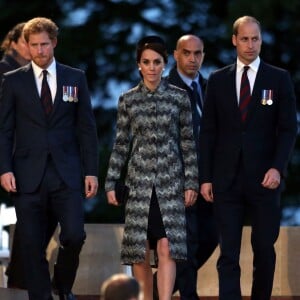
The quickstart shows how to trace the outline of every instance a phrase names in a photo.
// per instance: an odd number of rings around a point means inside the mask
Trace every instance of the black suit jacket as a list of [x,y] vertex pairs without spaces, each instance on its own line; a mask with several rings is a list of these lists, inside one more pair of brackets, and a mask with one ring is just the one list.
[[[177,70],[176,64],[170,71],[170,72],[167,78],[170,83],[180,88],[184,89],[188,92],[189,98],[190,100],[192,97],[192,91],[190,87],[182,80]],[[207,81],[200,73],[199,76],[199,83],[201,87],[202,95],[202,99],[204,99],[204,92],[206,88],[207,82]],[[199,141],[196,136],[195,138],[197,155],[198,159],[198,168],[199,166],[199,160],[200,150],[199,145]],[[197,118],[193,117],[193,123],[197,122]],[[196,127],[201,125],[199,124],[194,124],[196,125]]]
[[[57,92],[55,98],[53,110],[50,117],[46,118],[37,89],[31,64],[14,71],[4,74],[0,97],[0,174],[11,171],[15,173],[18,191],[28,193],[35,191],[41,180],[50,154],[60,175],[66,184],[73,188],[82,188],[82,180],[84,175],[92,175],[97,176],[98,171],[97,162],[98,155],[96,127],[86,80],[85,76],[83,71],[57,63]],[[63,86],[78,87],[78,102],[63,102]]]
[[[265,63],[261,61],[253,88],[252,97],[246,122],[242,123],[236,93],[236,64],[231,65],[212,73],[208,80],[205,102],[200,133],[201,160],[200,165],[200,176],[201,182],[212,182],[214,191],[223,191],[230,187],[242,163],[247,176],[247,181],[256,190],[263,190],[261,183],[266,172],[270,168],[276,168],[281,174],[285,174],[289,158],[295,141],[297,129],[295,97],[293,85],[288,72]],[[273,90],[273,105],[262,105],[262,89]]]
[[[172,84],[178,87],[186,90],[191,98],[192,94],[192,92],[191,88],[187,86],[178,73],[176,65],[170,70],[170,72],[167,78],[171,84]],[[199,83],[201,87],[202,91],[202,97],[204,100],[204,92],[206,88],[207,81],[200,73],[199,75]]]

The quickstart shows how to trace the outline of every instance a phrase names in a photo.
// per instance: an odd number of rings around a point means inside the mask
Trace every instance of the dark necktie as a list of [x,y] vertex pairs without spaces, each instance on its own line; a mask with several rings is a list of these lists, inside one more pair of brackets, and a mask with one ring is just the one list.
[[193,81],[191,85],[192,86],[191,93],[191,104],[193,119],[193,129],[195,140],[197,141],[199,136],[199,132],[200,126],[201,116],[199,110],[201,111],[202,109],[200,98],[199,94],[197,90],[197,83]]
[[240,93],[239,106],[241,114],[242,121],[245,121],[247,115],[248,107],[249,104],[251,99],[251,95],[249,79],[248,80],[247,72],[249,68],[249,66],[244,66],[244,70],[241,79]]
[[202,112],[202,104],[200,96],[198,92],[198,87],[196,82],[194,81],[193,80],[191,85],[193,89],[192,90],[192,96],[195,101],[195,102],[198,106],[201,112]]
[[51,113],[53,106],[51,93],[47,80],[47,76],[48,72],[47,70],[43,70],[43,75],[41,91],[41,100],[45,113],[47,116]]

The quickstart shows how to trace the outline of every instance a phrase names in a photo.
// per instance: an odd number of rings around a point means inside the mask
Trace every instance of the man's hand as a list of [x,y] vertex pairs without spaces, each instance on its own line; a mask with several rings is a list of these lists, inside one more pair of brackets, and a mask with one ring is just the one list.
[[277,189],[280,184],[281,177],[279,172],[277,169],[273,168],[270,168],[266,173],[262,182],[262,186],[269,189]]
[[13,173],[12,172],[8,172],[3,174],[2,174],[0,178],[1,182],[1,186],[8,192],[17,192],[16,187],[16,181]]
[[201,186],[200,192],[204,199],[208,202],[213,202],[213,198],[212,183],[203,183]]
[[93,197],[97,194],[98,186],[98,178],[95,176],[86,176],[85,179],[85,194],[88,199]]

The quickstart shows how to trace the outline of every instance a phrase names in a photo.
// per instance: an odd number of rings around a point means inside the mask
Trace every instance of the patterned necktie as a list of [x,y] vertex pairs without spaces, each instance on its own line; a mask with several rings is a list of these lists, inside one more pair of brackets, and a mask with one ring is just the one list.
[[47,70],[43,70],[43,75],[41,91],[41,100],[45,113],[47,116],[51,113],[53,106],[51,93],[47,80],[47,76],[48,72]]
[[241,78],[240,95],[239,103],[239,107],[241,114],[242,121],[245,121],[247,115],[248,109],[248,104],[250,103],[251,97],[250,85],[249,80],[247,74],[247,72],[249,68],[249,66],[244,66],[244,70]]

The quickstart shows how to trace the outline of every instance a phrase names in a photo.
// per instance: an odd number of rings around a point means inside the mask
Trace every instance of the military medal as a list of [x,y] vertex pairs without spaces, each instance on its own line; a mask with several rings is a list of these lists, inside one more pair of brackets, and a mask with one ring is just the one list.
[[266,105],[267,103],[266,97],[267,93],[267,91],[266,90],[262,90],[262,100],[261,101],[262,105]]
[[72,86],[68,86],[68,100],[69,102],[73,102],[73,95],[72,97],[73,91],[73,87]]
[[74,86],[74,102],[78,102],[78,87],[76,86]]
[[267,105],[272,105],[273,103],[273,99],[272,101],[273,97],[273,90],[267,90],[267,95],[268,93],[267,97],[268,101],[267,99]]
[[63,86],[63,101],[66,102],[78,102],[78,87],[76,86]]
[[66,102],[68,101],[67,86],[63,86],[63,101]]
[[262,105],[269,105],[269,106],[273,104],[273,90],[262,90],[262,99],[261,101]]

